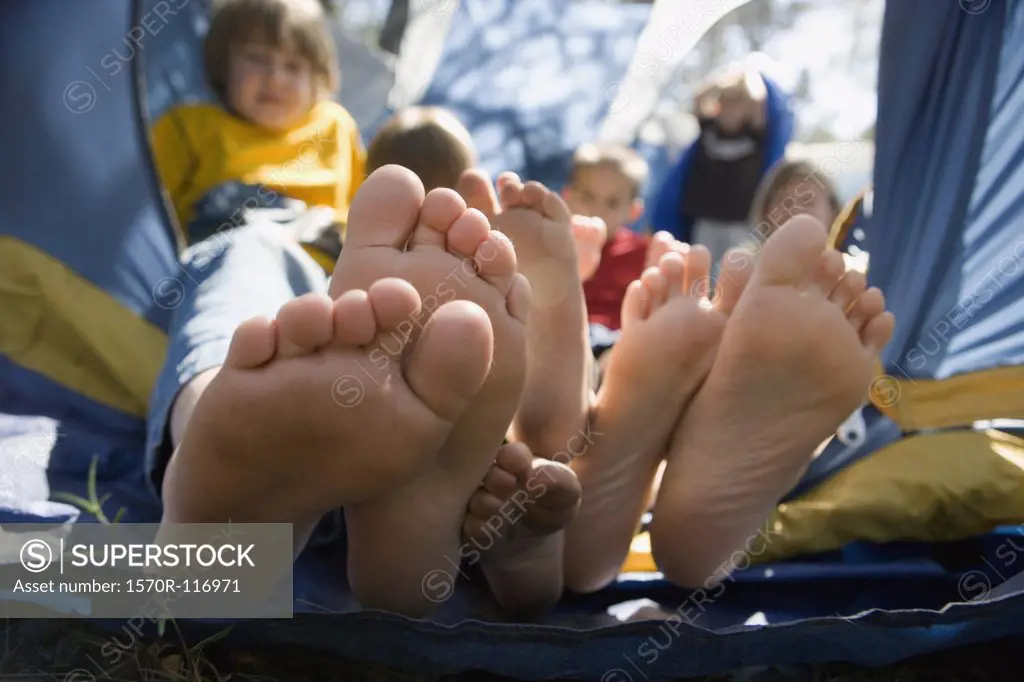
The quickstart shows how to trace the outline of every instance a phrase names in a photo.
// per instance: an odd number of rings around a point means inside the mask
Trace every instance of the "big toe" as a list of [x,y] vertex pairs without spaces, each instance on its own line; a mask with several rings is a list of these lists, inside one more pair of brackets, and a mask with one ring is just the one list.
[[346,231],[345,248],[339,263],[345,260],[344,253],[357,248],[372,246],[388,246],[399,249],[404,247],[417,223],[424,200],[424,188],[422,183],[412,171],[398,165],[387,165],[377,170],[368,177],[358,190],[349,212]]
[[490,178],[480,169],[468,169],[460,177],[456,186],[456,190],[468,207],[478,210],[487,218],[489,222],[493,222],[499,211],[497,196]]
[[436,414],[452,424],[458,419],[481,388],[489,372],[493,358],[494,344],[493,328],[485,311],[470,301],[453,301],[440,307],[428,320],[406,363],[405,374],[407,382],[416,395]]
[[822,223],[809,216],[801,215],[788,220],[765,244],[754,271],[752,281],[764,285],[782,285],[799,286],[809,281],[817,272],[827,245],[827,233]]

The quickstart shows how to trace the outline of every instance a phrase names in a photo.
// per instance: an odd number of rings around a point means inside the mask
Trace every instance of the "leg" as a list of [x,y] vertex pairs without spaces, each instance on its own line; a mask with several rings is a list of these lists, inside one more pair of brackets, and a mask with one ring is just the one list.
[[496,226],[515,244],[519,268],[531,285],[532,301],[527,336],[527,372],[523,396],[513,424],[514,440],[525,443],[533,453],[548,458],[565,449],[569,440],[578,434],[583,424],[589,404],[593,356],[590,350],[586,307],[579,271],[570,212],[560,197],[535,181],[522,185],[514,174],[505,174],[498,180],[502,211],[496,218]]
[[555,605],[563,594],[562,540],[561,532],[572,521],[579,505],[581,491],[575,474],[565,465],[532,455],[522,443],[505,445],[471,501],[463,527],[471,562],[477,555],[492,592],[501,606],[513,615],[531,616],[542,613]]
[[226,359],[232,334],[246,320],[256,317],[273,317],[284,304],[298,296],[326,291],[327,283],[325,273],[303,250],[285,237],[280,225],[260,223],[216,234],[185,252],[178,284],[182,290],[182,298],[172,317],[167,359],[155,386],[148,417],[146,465],[155,494],[159,496],[164,473],[171,455],[180,442],[197,402]]
[[892,334],[894,318],[884,311],[884,300],[878,289],[864,291],[864,278],[856,273],[845,274],[840,253],[826,250],[826,230],[811,217],[794,217],[765,243],[753,274],[726,326],[713,368],[674,435],[651,529],[652,548],[660,569],[674,582],[694,587],[721,577],[722,564],[765,520],[779,500],[800,478],[816,448],[865,400],[877,356]]
[[728,276],[719,285],[720,295],[712,305],[701,304],[710,265],[709,251],[698,245],[682,255],[674,249],[663,255],[658,267],[649,269],[628,288],[623,307],[623,334],[609,354],[608,365],[591,416],[592,445],[571,462],[584,490],[580,512],[566,533],[566,579],[570,588],[581,593],[600,589],[616,578],[643,514],[650,509],[655,476],[677,421],[709,372],[731,307],[752,268],[752,260],[737,252]]
[[[476,303],[487,313],[493,334],[493,359],[486,381],[441,446],[408,483],[380,496],[350,504],[345,510],[349,552],[348,579],[363,606],[423,616],[435,606],[422,588],[431,575],[460,561],[461,530],[467,504],[493,463],[518,404],[522,390],[526,361],[525,320],[529,310],[529,284],[516,271],[516,255],[506,236],[491,230],[483,214],[469,208],[453,190],[437,189],[426,196],[417,177],[402,167],[388,166],[373,173],[361,187],[350,212],[345,245],[329,288],[333,299],[366,287],[384,275],[396,276],[410,283],[421,294],[422,310],[396,327],[400,340],[416,343],[423,334],[422,324],[437,315],[441,303],[458,299]],[[452,337],[446,352],[462,358],[464,342]],[[402,345],[394,342],[382,349],[392,358],[401,358]],[[439,390],[450,383],[440,375],[435,375]],[[378,445],[381,456],[389,450]]]

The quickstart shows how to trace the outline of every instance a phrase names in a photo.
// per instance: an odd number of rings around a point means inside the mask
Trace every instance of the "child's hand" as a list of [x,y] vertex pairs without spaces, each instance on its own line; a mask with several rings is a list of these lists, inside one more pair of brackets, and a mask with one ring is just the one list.
[[607,227],[601,218],[578,215],[572,215],[571,223],[577,254],[579,278],[583,282],[589,280],[595,273],[600,263],[603,248],[607,238]]

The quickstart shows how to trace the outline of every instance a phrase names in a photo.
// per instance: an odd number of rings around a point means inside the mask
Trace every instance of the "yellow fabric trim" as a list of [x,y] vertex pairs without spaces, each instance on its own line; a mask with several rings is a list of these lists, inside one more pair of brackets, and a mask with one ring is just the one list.
[[908,437],[882,449],[840,471],[798,500],[779,505],[768,526],[772,531],[772,542],[755,558],[757,562],[779,561],[801,554],[832,551],[858,540],[880,543],[902,540],[930,542],[951,541],[984,534],[999,526],[1024,523],[1024,440],[1000,432],[951,431]]
[[299,244],[309,256],[322,267],[328,276],[332,275],[337,260],[331,258],[321,250],[314,246],[309,244]]
[[864,188],[853,199],[848,202],[834,222],[831,227],[828,240],[828,249],[836,249],[841,244],[852,227],[856,219],[868,188]]
[[165,357],[167,345],[166,335],[52,256],[14,237],[0,235],[0,308],[3,312],[0,327],[0,351],[17,364],[43,375],[77,393],[127,414],[144,418],[150,393]]
[[989,369],[939,380],[900,379],[880,373],[871,386],[870,397],[873,404],[904,431],[970,426],[977,421],[996,419],[1024,419],[1024,367],[1008,366]]
[[650,542],[650,537],[648,532],[643,532],[634,537],[629,554],[621,569],[621,573],[652,573],[658,571],[653,559]]
[[[999,526],[1024,523],[1024,440],[996,431],[951,431],[910,437],[892,444],[840,471],[801,498],[778,506],[768,524],[770,541],[764,551],[751,558],[754,563],[782,561],[796,556],[837,550],[854,540],[881,543],[902,540],[933,542],[957,540],[984,534]],[[656,572],[646,532],[636,536],[622,572]]]

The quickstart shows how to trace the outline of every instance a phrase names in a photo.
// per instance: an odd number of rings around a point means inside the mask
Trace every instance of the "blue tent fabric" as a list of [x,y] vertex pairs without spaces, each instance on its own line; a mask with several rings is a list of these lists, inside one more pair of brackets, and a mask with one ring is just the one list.
[[[983,14],[967,14],[956,4],[929,5],[936,16],[922,23],[915,3],[891,3],[883,39],[891,42],[890,53],[906,57],[881,72],[873,216],[866,223],[866,247],[871,255],[870,283],[883,289],[900,322],[883,359],[890,374],[911,379],[942,378],[979,369],[1024,361],[1024,252],[1020,240],[1024,223],[1021,158],[1024,153],[1024,129],[1019,125],[1024,108],[1024,31],[1020,0],[993,3]],[[1007,16],[1004,38],[999,18]]]
[[[443,674],[477,669],[530,680],[557,676],[615,680],[640,680],[715,673],[744,666],[831,660],[876,665],[956,646],[1024,633],[1024,591],[1008,582],[1024,568],[1024,534],[1013,528],[969,541],[922,546],[910,543],[875,546],[858,543],[838,552],[741,570],[719,588],[693,592],[679,590],[652,576],[624,576],[609,589],[594,595],[570,595],[549,618],[534,626],[499,623],[478,583],[468,583],[428,622],[361,610],[339,574],[345,557],[339,545],[303,553],[295,568],[295,611],[311,615],[291,621],[241,623],[233,632],[240,646],[292,642],[420,672]],[[159,49],[139,49],[129,58],[126,37],[148,9],[128,0],[85,6],[53,0],[0,4],[0,61],[5,67],[1,144],[26,171],[0,185],[0,234],[37,245],[142,317],[158,323],[169,313],[152,294],[162,280],[179,276],[175,243],[147,154],[137,86],[145,72],[148,88],[157,88]],[[872,276],[889,291],[906,283],[911,292],[895,296],[896,313],[929,303],[907,270],[923,271],[911,253],[918,248],[945,276],[962,265],[964,249],[987,249],[1019,222],[1019,191],[1012,195],[1021,133],[1008,124],[1022,97],[1020,70],[1024,1],[1009,0],[975,16],[925,0],[901,0],[887,5],[881,57],[878,183],[909,183],[880,203],[864,226],[872,253]],[[58,491],[84,495],[89,466],[97,460],[97,491],[112,496],[104,510],[109,517],[126,508],[126,521],[155,521],[160,515],[143,482],[144,422],[88,400],[0,355],[0,522],[94,523],[92,515],[48,498]],[[565,18],[561,3],[475,3],[466,21],[510,21],[510,36],[521,37]],[[590,129],[559,132],[557,127],[601,112],[589,104],[545,132],[567,137],[528,139],[521,172],[556,175],[560,160]],[[475,132],[521,130],[558,109],[530,103],[520,118],[510,94],[478,118]],[[434,93],[449,79],[453,105],[489,97],[480,80],[455,78],[477,64],[470,60],[439,75]],[[615,615],[629,601],[650,599],[677,615],[674,620],[621,623]],[[992,329],[1012,330],[1014,307],[994,298],[984,318]],[[965,184],[961,222],[921,200],[945,201]],[[870,448],[892,436],[891,423],[867,411]],[[513,157],[496,142],[488,158],[501,169]],[[456,44],[487,47],[473,24]],[[199,637],[220,624],[193,622],[179,625]],[[990,351],[1012,362],[1017,355],[988,336]],[[926,235],[959,247],[949,250],[925,249]],[[183,11],[166,17],[168,32],[174,20],[195,18]],[[489,67],[496,84],[502,72],[497,61]],[[102,66],[123,57],[121,72]],[[465,59],[482,61],[482,52],[467,50]],[[768,625],[746,625],[759,612]],[[951,147],[963,153],[954,165],[948,156]],[[941,146],[916,128],[947,140]],[[1009,311],[1010,327],[994,311]],[[938,264],[941,253],[960,257]],[[920,325],[900,343],[921,335]],[[530,73],[545,73],[541,60]]]
[[[654,199],[650,220],[652,231],[667,231],[681,241],[690,242],[695,217],[682,215],[680,209],[683,190],[691,164],[699,143],[699,138],[685,149],[679,159],[664,178]],[[787,146],[792,138],[795,126],[795,116],[792,106],[792,97],[774,80],[762,72],[767,91],[766,109],[767,117],[765,136],[765,162],[762,174],[783,157]]]

